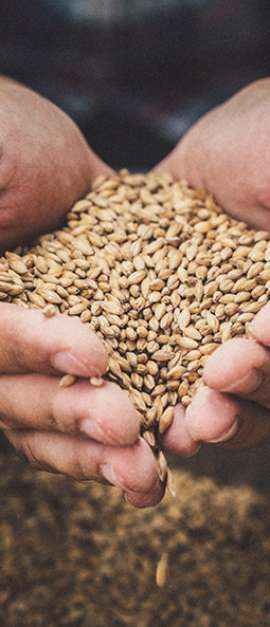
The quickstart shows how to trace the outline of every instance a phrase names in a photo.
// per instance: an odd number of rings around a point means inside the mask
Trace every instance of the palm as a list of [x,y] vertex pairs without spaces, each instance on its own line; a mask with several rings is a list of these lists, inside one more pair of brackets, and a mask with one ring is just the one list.
[[88,191],[94,178],[104,172],[110,172],[110,168],[99,159],[88,146],[76,125],[59,109],[42,97],[10,80],[0,78],[0,247],[8,248],[56,226],[70,206]]
[[229,213],[240,220],[264,230],[270,230],[270,156],[268,139],[270,132],[270,80],[266,79],[255,83],[243,90],[235,96],[203,117],[186,135],[171,154],[156,167],[158,171],[168,170],[175,178],[184,178],[194,187],[207,189],[212,192],[220,205]]

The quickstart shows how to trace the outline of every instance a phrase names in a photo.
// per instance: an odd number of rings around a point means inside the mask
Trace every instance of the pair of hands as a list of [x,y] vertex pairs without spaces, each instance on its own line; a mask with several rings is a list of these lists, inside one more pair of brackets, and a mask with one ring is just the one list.
[[[82,481],[96,480],[120,486],[129,502],[138,507],[153,505],[160,501],[163,493],[154,457],[146,442],[140,438],[138,416],[126,393],[113,383],[107,382],[100,388],[89,386],[88,376],[101,375],[106,371],[107,359],[102,342],[78,320],[61,315],[48,319],[36,310],[24,310],[14,305],[0,304],[0,425],[9,441],[36,468],[62,473]],[[90,149],[75,124],[55,106],[31,91],[7,79],[0,79],[0,246],[3,250],[21,243],[60,224],[67,209],[88,191],[97,175],[112,172]],[[270,152],[268,148],[268,136],[270,132],[270,78],[252,84],[223,105],[206,115],[192,128],[169,156],[156,167],[156,171],[169,172],[176,178],[185,178],[192,186],[208,188],[227,212],[261,229],[270,230]],[[202,442],[223,442],[232,447],[253,446],[263,443],[270,435],[270,388],[268,382],[270,367],[270,304],[256,316],[252,326],[253,340],[231,340],[218,349],[208,361],[204,374],[205,387],[198,393],[186,411],[179,405],[175,409],[174,422],[164,437],[164,447],[182,456],[194,455]],[[59,378],[65,373],[77,375],[83,378],[70,388],[59,388]]]

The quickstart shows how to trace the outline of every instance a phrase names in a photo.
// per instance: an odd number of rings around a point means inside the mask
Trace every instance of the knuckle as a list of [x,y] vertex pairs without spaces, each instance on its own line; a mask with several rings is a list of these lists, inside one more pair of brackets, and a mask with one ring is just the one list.
[[100,476],[97,468],[93,468],[93,463],[91,454],[87,450],[75,455],[73,459],[73,465],[71,473],[73,477],[77,480],[82,481],[86,481],[97,480]]
[[77,433],[78,429],[76,414],[76,407],[74,401],[74,389],[77,384],[75,384],[65,387],[59,387],[59,380],[57,380],[56,388],[54,388],[49,415],[48,417],[50,429],[69,434]]
[[32,467],[36,469],[42,470],[43,468],[43,464],[38,458],[35,448],[34,442],[29,437],[25,436],[26,437],[23,437],[19,445],[16,447],[19,452],[22,456],[30,465]]
[[51,428],[59,430],[63,430],[63,428],[61,428],[61,418],[63,411],[62,407],[63,403],[63,390],[60,386],[56,390],[52,400],[50,415],[49,414],[50,426]]

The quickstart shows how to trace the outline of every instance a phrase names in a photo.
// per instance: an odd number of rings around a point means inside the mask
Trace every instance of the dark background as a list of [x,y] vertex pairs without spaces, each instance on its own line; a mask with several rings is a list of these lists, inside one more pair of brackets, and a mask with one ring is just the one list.
[[[95,20],[82,11],[80,15],[71,9],[72,0],[24,0],[0,0],[0,73],[6,74],[23,82],[50,98],[74,118],[95,150],[115,168],[128,167],[133,170],[146,170],[161,159],[175,144],[188,127],[202,114],[248,83],[270,74],[270,0],[193,0],[161,2],[157,0],[152,11],[141,11],[134,2],[123,0],[130,9],[124,17],[112,9],[120,6],[122,0],[106,0],[112,7],[111,20],[98,15]],[[182,462],[195,472],[213,474],[223,482],[249,480],[258,487],[265,488],[270,485],[269,447],[249,452],[228,452],[216,446],[204,448],[194,460]]]
[[[94,20],[90,9],[91,1],[83,0],[0,0],[0,72],[13,76],[48,96],[67,111],[79,124],[94,148],[114,167],[128,166],[133,169],[146,169],[165,155],[191,123],[204,112],[249,82],[269,73],[270,4],[268,0],[167,0],[144,0],[145,7],[150,1],[152,9],[142,11],[138,0],[100,0],[100,5],[111,7],[111,16],[106,19],[100,8]],[[121,6],[126,7],[124,15],[120,10]]]

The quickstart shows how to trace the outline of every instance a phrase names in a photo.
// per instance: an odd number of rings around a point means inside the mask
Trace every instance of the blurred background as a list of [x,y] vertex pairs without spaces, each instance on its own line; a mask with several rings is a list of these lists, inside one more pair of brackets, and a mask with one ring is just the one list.
[[270,4],[267,0],[148,0],[13,0],[0,0],[0,71],[24,82],[49,97],[68,112],[78,123],[95,149],[114,167],[128,166],[133,169],[147,169],[166,154],[192,122],[204,112],[252,80],[267,75],[269,71],[269,52]]
[[[0,72],[17,79],[48,97],[65,110],[79,125],[93,147],[113,168],[128,167],[132,170],[146,170],[163,157],[198,117],[251,81],[270,74],[270,0],[135,0],[0,0]],[[197,473],[213,474],[223,482],[248,480],[260,488],[269,487],[270,447],[258,451],[229,452],[217,447],[204,448],[194,460],[181,462]]]

